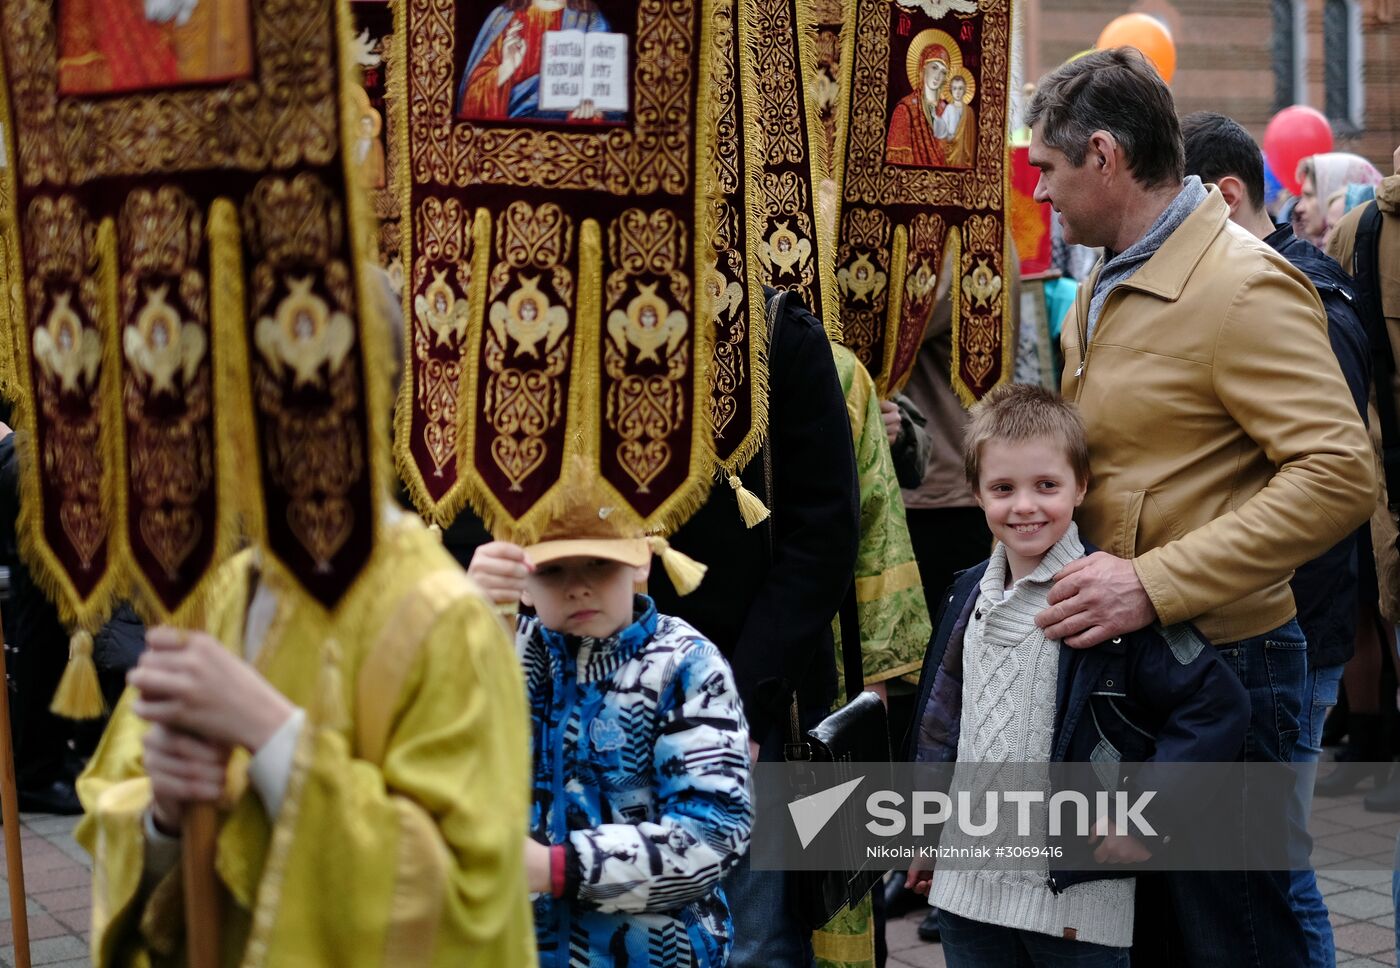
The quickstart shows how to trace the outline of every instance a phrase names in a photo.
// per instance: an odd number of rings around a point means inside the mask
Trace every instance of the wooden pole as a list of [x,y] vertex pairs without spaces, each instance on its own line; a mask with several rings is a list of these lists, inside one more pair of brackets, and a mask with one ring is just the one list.
[[30,968],[30,953],[17,788],[9,707],[9,693],[3,641],[0,641],[0,817],[3,821],[12,930],[16,968]]
[[218,968],[220,962],[219,949],[220,914],[215,862],[218,821],[215,804],[203,803],[188,806],[184,815],[182,838],[182,856],[188,962],[189,968]]

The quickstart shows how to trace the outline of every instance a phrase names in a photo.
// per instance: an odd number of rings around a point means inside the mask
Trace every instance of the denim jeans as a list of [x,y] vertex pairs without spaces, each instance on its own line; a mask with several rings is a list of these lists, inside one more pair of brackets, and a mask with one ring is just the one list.
[[[750,867],[750,857],[747,853],[722,882],[734,926],[734,940],[728,964],[732,968],[810,968],[815,964],[810,934],[793,915],[789,901],[787,872],[755,870]],[[786,722],[770,731],[761,742],[759,759],[763,762],[782,762],[786,728]],[[820,715],[803,715],[804,723],[819,721]],[[762,836],[763,832],[755,825],[751,838]]]
[[940,909],[938,914],[942,948],[947,968],[1080,968],[1129,968],[1129,949],[1106,946],[975,921]]
[[[1228,871],[1171,871],[1162,876],[1167,911],[1145,908],[1140,884],[1138,918],[1166,917],[1162,931],[1139,933],[1164,935],[1170,951],[1143,951],[1142,964],[1189,965],[1229,965],[1233,968],[1270,968],[1307,965],[1307,943],[1301,923],[1290,902],[1290,872],[1257,870]],[[1246,762],[1291,763],[1298,736],[1306,676],[1306,641],[1295,620],[1263,635],[1218,646],[1219,654],[1237,675],[1249,695],[1251,716],[1244,754]],[[1280,775],[1277,789],[1253,787],[1242,791],[1225,791],[1208,820],[1224,826],[1243,840],[1247,828],[1252,837],[1290,838],[1287,815],[1276,807],[1292,800],[1292,775]],[[1134,965],[1138,965],[1140,945],[1134,949]]]
[[[1303,697],[1299,737],[1293,755],[1293,763],[1315,765],[1321,753],[1321,734],[1327,711],[1336,705],[1343,664],[1308,669]],[[1331,925],[1312,868],[1291,871],[1290,880],[1290,895],[1293,908],[1300,920],[1307,940],[1310,968],[1335,968],[1335,948]],[[1300,770],[1290,809],[1290,817],[1300,836],[1307,838],[1306,831],[1312,803],[1315,769]]]

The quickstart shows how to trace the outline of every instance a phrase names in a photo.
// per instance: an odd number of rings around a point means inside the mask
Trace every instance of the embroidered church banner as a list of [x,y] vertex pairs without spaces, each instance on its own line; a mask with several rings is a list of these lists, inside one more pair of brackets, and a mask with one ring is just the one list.
[[714,465],[705,377],[711,356],[710,294],[715,288],[714,182],[708,83],[714,24],[713,0],[522,0],[466,5],[450,0],[407,0],[398,9],[395,37],[407,92],[389,99],[408,144],[402,207],[413,227],[402,239],[406,277],[404,304],[410,332],[396,423],[397,460],[418,508],[443,523],[469,501],[491,527],[529,541],[560,500],[566,456],[583,453],[615,496],[650,528],[675,527],[704,500]]
[[836,153],[840,191],[836,272],[844,339],[874,376],[882,397],[897,391],[907,379],[927,325],[946,252],[952,251],[954,330],[952,387],[969,404],[1009,375],[1015,345],[1008,332],[1011,316],[1005,273],[1007,182],[1006,142],[1011,30],[1011,0],[852,0],[842,30]]
[[813,69],[817,58],[810,4],[804,0],[742,0],[739,24],[746,73],[753,78],[749,90],[757,93],[757,103],[749,106],[757,123],[748,132],[761,168],[758,185],[760,216],[758,250],[768,286],[793,291],[834,336],[839,332],[835,305],[824,293],[835,286],[829,249],[821,247],[817,214],[823,132],[804,76]]
[[68,621],[92,627],[115,597],[133,597],[148,619],[167,620],[196,602],[213,567],[236,546],[240,518],[314,599],[331,607],[371,553],[380,476],[374,458],[389,404],[381,367],[368,365],[384,323],[367,306],[358,272],[369,214],[347,182],[353,141],[349,89],[356,88],[348,9],[322,0],[169,0],[142,4],[92,0],[0,0],[5,148],[0,170],[0,223],[7,297],[0,309],[12,362],[22,456],[21,538],[26,557]]
[[713,337],[709,384],[710,410],[716,465],[728,476],[737,475],[761,447],[767,432],[766,320],[762,286],[770,280],[759,258],[751,258],[750,247],[763,236],[764,221],[761,217],[762,170],[749,161],[760,144],[756,80],[749,57],[741,67],[739,52],[745,45],[740,33],[739,0],[715,0],[712,33],[714,54],[710,61],[708,114],[715,195],[713,210],[714,263],[707,282]]

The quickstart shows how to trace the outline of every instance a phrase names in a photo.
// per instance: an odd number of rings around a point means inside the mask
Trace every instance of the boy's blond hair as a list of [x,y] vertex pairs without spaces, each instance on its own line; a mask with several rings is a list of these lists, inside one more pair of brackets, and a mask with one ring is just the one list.
[[1077,484],[1089,481],[1089,458],[1086,431],[1077,407],[1054,392],[1038,386],[1025,384],[1005,384],[993,388],[972,408],[964,439],[964,464],[967,480],[974,490],[978,488],[982,446],[992,440],[1018,442],[1051,437],[1056,438],[1063,444],[1066,457],[1075,475]]

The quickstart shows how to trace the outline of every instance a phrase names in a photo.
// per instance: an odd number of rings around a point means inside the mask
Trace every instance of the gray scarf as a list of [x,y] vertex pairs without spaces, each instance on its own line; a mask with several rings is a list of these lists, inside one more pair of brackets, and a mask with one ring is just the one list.
[[1124,251],[1107,259],[1096,281],[1090,306],[1087,327],[1087,336],[1091,337],[1107,297],[1113,288],[1126,281],[1152,257],[1167,239],[1207,197],[1207,191],[1198,176],[1192,175],[1185,179],[1182,189],[1148,230],[1145,235]]

